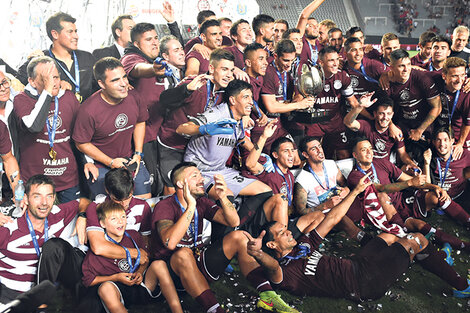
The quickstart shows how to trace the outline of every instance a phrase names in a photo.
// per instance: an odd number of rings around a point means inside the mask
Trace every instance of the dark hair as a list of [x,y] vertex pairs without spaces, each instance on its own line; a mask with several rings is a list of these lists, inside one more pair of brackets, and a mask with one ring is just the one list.
[[96,207],[96,213],[99,221],[103,221],[107,216],[109,212],[110,213],[116,211],[120,211],[125,212],[125,209],[121,204],[108,199],[101,203]]
[[218,22],[221,23],[224,21],[232,22],[232,20],[230,18],[226,17],[222,17],[216,20],[220,21]]
[[123,25],[122,21],[125,19],[133,20],[133,16],[131,15],[119,15],[114,21],[111,26],[112,34],[115,40],[119,39],[118,38],[116,31],[118,29],[122,31],[123,29]]
[[290,28],[292,29],[288,29],[283,33],[282,38],[283,39],[289,39],[289,36],[293,33],[299,33],[300,35],[300,30],[296,28]]
[[96,80],[97,81],[102,81],[104,82],[106,78],[105,74],[106,70],[112,70],[116,68],[123,67],[122,63],[117,59],[113,57],[105,57],[97,61],[93,67],[93,73]]
[[201,34],[206,34],[207,29],[210,27],[216,26],[220,26],[220,24],[218,20],[212,19],[210,20],[206,20],[201,26],[199,32]]
[[54,30],[60,33],[63,28],[61,24],[59,23],[64,22],[76,23],[76,19],[70,15],[66,13],[62,12],[58,12],[51,16],[49,18],[46,23],[46,32],[50,40],[53,41],[52,31]]
[[296,52],[296,49],[294,44],[291,40],[287,39],[282,39],[276,44],[275,48],[275,52],[277,56],[277,57],[281,57],[283,54],[288,53]]
[[176,186],[177,180],[177,176],[188,167],[196,167],[197,169],[197,165],[195,163],[191,162],[182,162],[178,164],[171,170],[170,177],[170,179],[174,186]]
[[408,58],[409,58],[409,54],[406,50],[402,49],[398,49],[391,52],[390,57],[392,63],[397,61],[401,59]]
[[328,32],[328,34],[330,37],[332,33],[337,32],[341,32],[342,35],[342,30],[336,27],[331,28]]
[[322,139],[321,137],[313,136],[305,136],[301,141],[299,145],[300,151],[303,152],[307,152],[307,144],[312,141],[316,140],[317,141],[321,144],[322,143]]
[[270,150],[271,156],[274,152],[278,153],[281,145],[284,143],[291,143],[294,145],[295,145],[293,141],[286,137],[279,137],[272,143],[271,148],[271,152]]
[[260,35],[260,30],[265,24],[274,23],[274,18],[268,15],[264,14],[259,14],[253,18],[252,25],[253,30],[256,36]]
[[155,25],[148,23],[137,23],[132,29],[130,34],[131,38],[131,41],[134,42],[139,40],[141,35],[146,32],[149,31],[156,30]]
[[454,133],[452,129],[451,128],[447,126],[448,127],[443,126],[445,127],[441,127],[434,130],[433,134],[432,139],[435,140],[438,134],[441,133],[446,133],[448,135],[449,139],[452,139],[454,137]]
[[243,19],[240,19],[238,20],[232,24],[230,31],[230,35],[231,37],[239,35],[238,34],[238,28],[240,25],[245,23],[249,25],[249,22],[247,20]]
[[274,241],[274,235],[271,231],[271,228],[278,222],[274,221],[272,221],[267,223],[262,226],[261,231],[265,230],[265,234],[262,240],[262,248],[261,246],[262,251],[274,258],[277,259],[276,255],[275,250],[271,249],[272,248],[267,247],[267,243],[271,241]]
[[394,104],[392,99],[386,95],[387,94],[383,92],[381,93],[376,95],[378,100],[374,107],[374,111],[377,111],[379,107],[391,107],[393,111],[394,107]]
[[273,22],[276,24],[284,24],[288,30],[289,28],[289,23],[284,19],[278,19]]
[[363,30],[358,26],[354,26],[350,28],[346,31],[345,36],[347,38],[351,38],[352,35],[358,32],[362,32],[364,34]]
[[36,68],[38,64],[49,63],[53,63],[56,68],[57,68],[57,64],[56,64],[55,60],[48,56],[39,56],[31,59],[27,66],[27,73],[28,77],[34,79],[37,77],[37,73]]
[[237,79],[234,79],[229,83],[225,89],[224,94],[223,92],[224,102],[225,102],[230,105],[229,100],[230,96],[236,96],[242,91],[247,89],[252,90],[252,88],[251,84],[245,81]]
[[259,43],[253,42],[245,47],[244,54],[244,60],[249,59],[252,52],[256,51],[260,49],[264,50],[264,47]]
[[221,48],[216,48],[218,49],[214,49],[210,55],[210,63],[214,65],[215,67],[214,63],[216,63],[222,60],[226,60],[234,62],[235,58],[232,52],[229,51]]
[[450,68],[453,68],[462,67],[466,68],[467,64],[466,61],[458,57],[450,57],[446,59],[443,66],[442,71],[443,74],[447,74]]
[[449,50],[450,50],[452,45],[452,41],[448,38],[444,36],[440,35],[436,35],[438,36],[434,36],[431,41],[434,45],[435,42],[443,42],[447,43]]
[[351,43],[352,45],[352,43],[361,42],[362,44],[361,40],[355,37],[348,37],[344,43],[344,47],[346,52],[349,51]]
[[107,172],[104,180],[105,188],[108,194],[118,201],[126,199],[131,195],[134,189],[134,182],[133,177],[130,171],[125,168],[114,168]]
[[330,46],[326,46],[320,50],[318,58],[322,60],[325,55],[327,54],[334,53],[338,53],[338,52],[334,47]]
[[203,22],[207,20],[207,18],[211,17],[212,16],[216,16],[216,15],[213,11],[209,10],[203,10],[199,12],[197,16],[197,22],[199,25],[203,23]]
[[37,174],[29,178],[25,184],[25,194],[29,195],[31,188],[32,185],[51,185],[53,189],[53,193],[55,196],[56,192],[56,187],[54,181],[49,177],[42,174]]
[[352,150],[355,151],[356,147],[358,144],[359,143],[364,141],[368,141],[370,142],[368,138],[364,136],[356,136],[358,137],[354,137],[351,141]]
[[432,41],[432,39],[437,35],[434,32],[430,31],[426,31],[422,33],[419,38],[419,44],[423,46],[427,43]]

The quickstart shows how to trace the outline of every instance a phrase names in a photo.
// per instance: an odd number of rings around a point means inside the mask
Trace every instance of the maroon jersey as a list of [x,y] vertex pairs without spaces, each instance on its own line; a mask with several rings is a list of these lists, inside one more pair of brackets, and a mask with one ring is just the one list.
[[[185,54],[188,54],[192,48],[195,44],[202,44],[203,42],[200,36],[196,36],[198,37],[195,37],[190,40],[185,44],[184,49]],[[228,37],[226,36],[222,36],[222,46],[231,46],[233,45],[233,41]]]
[[[140,232],[141,235],[146,236],[151,235],[151,209],[148,203],[144,200],[132,197],[128,207],[125,212],[126,212],[127,220],[126,230],[131,230]],[[100,224],[96,211],[97,206],[101,203],[105,201],[111,199],[108,197],[103,197],[90,203],[87,209],[87,224],[86,231],[104,231]]]
[[[148,119],[148,112],[146,107],[140,104],[136,91],[130,91],[128,96],[116,105],[111,105],[101,98],[101,91],[98,91],[83,103],[79,111],[74,129],[73,140],[78,143],[92,143],[106,155],[112,158],[123,157],[131,157],[133,153],[132,146],[131,146],[134,129],[137,123],[144,122]],[[94,163],[99,167],[107,166],[98,162]]]
[[436,85],[428,75],[424,72],[412,69],[409,79],[404,83],[391,82],[387,93],[394,103],[398,110],[396,110],[395,119],[400,126],[409,129],[415,129],[422,123],[428,114],[430,109],[427,101],[431,100],[439,95],[438,89]]
[[[156,223],[161,220],[169,220],[175,223],[179,220],[183,213],[182,209],[176,200],[176,194],[157,203],[154,209],[152,217],[152,238],[153,256],[157,259],[164,259],[169,257],[172,253],[172,251],[165,247],[156,229]],[[177,245],[177,247],[185,247],[190,248],[203,246],[202,238],[203,222],[203,218],[212,221],[213,217],[219,208],[213,201],[205,197],[201,197],[196,200],[196,209],[198,213],[197,228],[197,241],[195,245],[194,240],[195,224],[194,215],[192,221],[181,241]]]
[[397,141],[390,136],[390,129],[388,128],[383,132],[381,133],[376,129],[374,121],[364,120],[356,120],[360,123],[360,127],[357,133],[363,135],[371,142],[373,149],[374,155],[374,159],[379,159],[390,160],[390,154],[393,148],[395,151],[399,148],[404,147],[404,141]]
[[446,166],[447,162],[442,159],[438,157],[433,157],[431,164],[431,175],[432,183],[441,187],[446,190],[450,197],[456,198],[462,194],[465,190],[467,182],[463,175],[463,170],[470,165],[470,152],[464,148],[461,158],[457,160],[452,159],[449,163],[448,169],[446,174]]
[[310,61],[313,65],[317,64],[318,58],[318,53],[322,49],[318,47],[318,42],[316,39],[315,44],[316,45],[311,45],[310,43],[304,35],[302,39],[303,43],[302,52],[301,50],[300,59],[303,61],[310,60]]
[[[58,111],[53,149],[57,153],[55,161],[49,155],[50,149],[48,132],[46,122],[52,127],[55,113],[55,102],[51,96],[44,97],[44,92],[38,97],[33,96],[29,91],[18,94],[14,100],[14,110],[19,120],[19,137],[18,135],[20,155],[19,162],[22,179],[26,181],[32,176],[38,174],[43,174],[52,178],[57,186],[57,191],[61,191],[77,185],[78,183],[78,172],[76,160],[73,153],[71,143],[72,130],[79,110],[80,105],[73,93],[69,91],[60,92],[58,96]],[[29,129],[31,121],[38,118],[38,106],[46,105],[49,108],[46,121],[39,132],[33,132]]]
[[10,138],[8,129],[6,125],[3,121],[0,121],[0,139],[1,137],[0,144],[0,155],[4,155],[11,151],[12,145]]
[[436,76],[442,77],[441,76],[442,70],[442,68],[438,69],[435,68],[431,59],[429,61],[423,64],[419,65],[418,66],[430,72],[438,74],[440,74]]
[[[280,73],[277,69],[273,62],[268,65],[264,79],[263,86],[261,90],[261,95],[275,95],[277,102],[283,102],[291,100],[293,95],[294,89],[294,81],[290,73],[286,72]],[[268,115],[280,115],[278,114],[274,114],[268,113]]]
[[144,143],[157,139],[156,138],[160,127],[163,121],[164,112],[159,104],[160,93],[165,90],[163,81],[160,81],[155,77],[132,79],[130,73],[138,63],[144,63],[150,64],[144,57],[138,54],[130,53],[125,55],[124,55],[121,61],[128,76],[130,82],[140,96],[140,104],[146,107],[149,113],[149,118],[146,122],[145,138]]
[[[38,257],[29,230],[26,219],[26,214],[21,217],[16,219],[0,228],[0,278],[2,284],[11,289],[22,292],[28,291],[32,286],[36,280],[36,276]],[[47,218],[48,224],[48,239],[56,237],[68,240],[74,228],[74,219],[78,211],[78,201],[71,201],[53,207]],[[36,237],[40,248],[44,245],[45,236],[44,232],[35,231]]]
[[414,65],[422,67],[427,61],[423,60],[420,54],[421,53],[419,53],[414,56],[410,58],[411,64],[412,65]]
[[342,96],[347,97],[345,98],[352,96],[354,92],[351,83],[351,79],[346,71],[339,71],[330,77],[325,79],[325,83],[323,91],[317,96],[314,106],[317,109],[323,109],[328,111],[331,118],[335,117],[340,116],[341,112],[340,104],[340,100]]
[[281,283],[276,286],[281,289],[288,291],[295,295],[303,295],[323,297],[350,298],[353,294],[358,296],[359,290],[357,282],[360,278],[356,278],[353,261],[343,258],[339,258],[321,254],[318,249],[323,240],[314,229],[308,236],[302,236],[297,240],[298,244],[288,255],[293,257],[299,254],[300,250],[299,246],[308,247],[309,251],[306,258],[291,259],[283,258],[280,263],[283,273],[283,279]]
[[255,177],[269,186],[272,190],[274,195],[280,193],[286,196],[289,200],[289,205],[292,200],[294,183],[295,183],[295,177],[289,169],[286,174],[281,175],[277,169],[273,172],[268,172],[264,171],[260,174]]
[[236,45],[232,45],[234,46],[224,47],[224,49],[230,52],[234,55],[235,59],[234,61],[234,65],[240,69],[244,69],[245,67],[243,50],[242,52]]
[[209,68],[209,60],[205,59],[198,51],[191,51],[190,53],[186,55],[185,62],[187,64],[189,59],[194,58],[198,60],[199,62],[199,70],[198,74],[200,74],[207,73]]
[[364,56],[365,57],[369,59],[377,60],[379,61],[382,55],[377,49],[373,48],[370,51],[365,53]]
[[183,150],[189,141],[190,140],[176,133],[176,130],[178,126],[189,121],[189,117],[195,117],[199,114],[204,112],[206,108],[215,106],[222,103],[223,95],[223,89],[216,92],[210,92],[210,96],[208,96],[208,89],[213,91],[213,85],[209,80],[207,84],[192,92],[190,96],[184,100],[183,105],[169,114],[163,123],[158,136],[162,144],[171,148]]
[[351,85],[357,98],[359,98],[363,95],[369,92],[374,91],[378,89],[378,81],[380,77],[385,71],[385,66],[381,63],[375,60],[364,58],[363,57],[362,64],[365,74],[362,71],[362,69],[356,70],[349,66],[348,61],[343,68],[349,75],[351,80]]
[[[86,288],[91,284],[96,277],[101,276],[110,276],[119,273],[130,273],[130,267],[127,258],[118,259],[108,258],[94,254],[92,250],[89,249],[82,264],[82,272],[83,274],[82,281]],[[125,235],[124,235],[119,243],[122,246],[128,248],[144,249],[144,244],[142,238],[139,233],[128,229],[127,234],[132,237],[132,239]],[[132,264],[133,266],[137,259],[132,259]],[[135,241],[136,247],[134,244]]]

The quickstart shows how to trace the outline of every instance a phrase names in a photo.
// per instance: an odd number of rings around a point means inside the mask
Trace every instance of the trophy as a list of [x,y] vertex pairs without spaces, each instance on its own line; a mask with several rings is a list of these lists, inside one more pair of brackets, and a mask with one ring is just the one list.
[[[302,69],[295,79],[296,86],[300,93],[305,97],[312,96],[316,96],[322,92],[325,82],[325,77],[321,66],[317,65],[312,66],[307,64],[303,64]],[[316,109],[312,107],[306,109],[294,111],[291,113],[288,119],[297,122],[311,124],[329,120],[329,111],[324,109]]]

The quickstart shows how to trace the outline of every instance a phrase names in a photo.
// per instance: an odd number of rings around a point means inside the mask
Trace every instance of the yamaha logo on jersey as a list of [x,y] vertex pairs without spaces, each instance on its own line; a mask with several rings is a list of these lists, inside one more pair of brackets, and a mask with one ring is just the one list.
[[359,81],[357,76],[351,76],[351,87],[354,88],[358,87],[359,85]]
[[329,92],[330,90],[330,85],[329,84],[325,84],[324,89],[325,92]]
[[410,94],[408,89],[405,89],[400,92],[400,98],[402,101],[406,101],[410,99]]
[[122,113],[116,117],[115,123],[115,127],[118,128],[122,128],[126,126],[128,122],[128,118],[126,114]]
[[379,150],[380,152],[385,151],[386,145],[385,146],[385,141],[381,139],[377,139],[375,143],[375,146],[378,152]]
[[121,259],[119,260],[117,265],[121,272],[126,272],[126,273],[130,271],[130,267],[126,259]]
[[342,87],[342,82],[339,80],[335,80],[334,83],[334,88],[338,90],[339,89]]
[[[57,124],[55,129],[57,130],[58,129],[62,126],[62,120],[60,116],[57,116]],[[48,116],[48,122],[52,129],[54,119],[54,115],[52,114]]]

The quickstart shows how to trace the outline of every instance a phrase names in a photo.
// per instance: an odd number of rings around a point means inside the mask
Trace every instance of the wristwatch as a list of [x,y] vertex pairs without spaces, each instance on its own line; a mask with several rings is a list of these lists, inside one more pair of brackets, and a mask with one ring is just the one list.
[[78,215],[78,217],[81,217],[86,218],[86,212],[79,212]]

